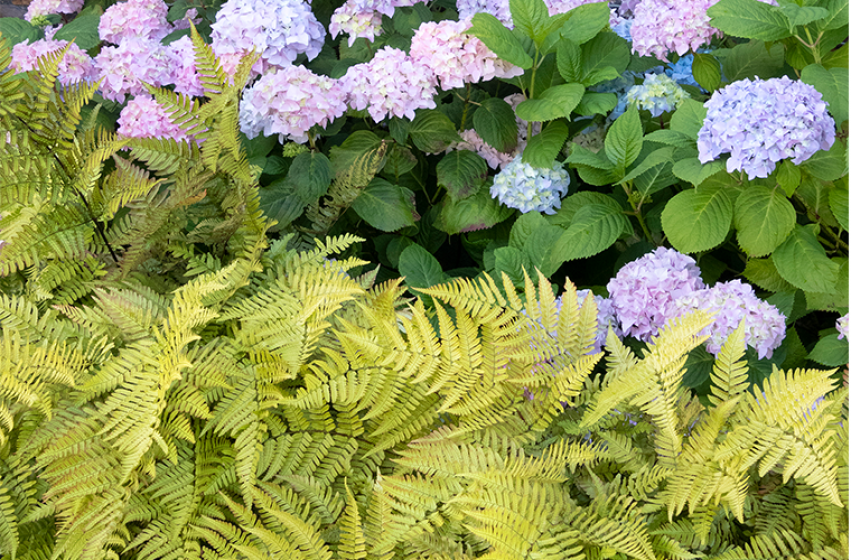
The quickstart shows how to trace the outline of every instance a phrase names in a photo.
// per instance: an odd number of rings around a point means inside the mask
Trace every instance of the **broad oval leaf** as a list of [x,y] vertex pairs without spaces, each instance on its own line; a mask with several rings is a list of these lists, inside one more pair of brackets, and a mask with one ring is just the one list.
[[728,195],[723,187],[709,187],[682,191],[668,201],[661,215],[663,230],[674,248],[683,253],[693,253],[709,250],[721,244],[726,237],[733,219],[733,205]]
[[456,199],[464,198],[477,192],[487,178],[488,168],[486,161],[476,153],[466,150],[454,150],[445,155],[437,165],[436,169],[438,184],[446,188],[449,195]]
[[489,98],[482,102],[473,115],[473,123],[476,131],[485,142],[497,150],[503,152],[508,152],[516,146],[518,133],[518,127],[514,112],[510,105],[501,98]]
[[475,14],[472,19],[472,27],[466,32],[477,37],[492,51],[501,58],[524,69],[530,69],[533,63],[532,58],[527,54],[520,41],[495,17],[489,14],[480,12]]
[[439,110],[419,110],[410,129],[410,136],[415,145],[421,150],[428,153],[437,153],[445,150],[450,143],[461,140],[451,120]]
[[621,210],[616,210],[611,206],[600,204],[588,204],[580,208],[573,217],[570,225],[558,240],[553,248],[552,258],[558,263],[592,256],[601,252],[613,244],[624,230],[626,219]]
[[323,153],[310,151],[299,154],[293,161],[288,171],[286,181],[292,185],[293,191],[305,204],[310,204],[315,202],[328,191],[332,178],[332,168],[330,160]]
[[376,229],[387,232],[395,231],[404,227],[414,225],[414,208],[408,190],[377,177],[369,183],[355,200],[351,207],[359,216]]
[[549,124],[539,133],[530,139],[523,152],[523,162],[527,163],[535,167],[544,168],[551,168],[555,159],[558,155],[569,133],[567,125],[561,121],[556,121]]
[[524,120],[531,122],[540,122],[554,120],[560,118],[568,118],[573,110],[581,100],[585,90],[584,85],[572,83],[550,87],[538,98],[525,100],[518,105],[516,111],[517,116]]
[[793,231],[781,245],[771,255],[778,272],[782,278],[794,286],[808,292],[821,292],[830,293],[834,291],[840,266],[827,257],[824,249],[810,228],[800,225],[796,225]]
[[633,105],[622,115],[616,119],[607,132],[604,144],[606,155],[623,176],[625,171],[636,159],[640,153],[643,146],[643,130],[637,109]]
[[796,214],[793,206],[780,190],[752,184],[737,197],[735,207],[735,223],[739,245],[749,256],[762,257],[772,252],[783,242],[795,226]]

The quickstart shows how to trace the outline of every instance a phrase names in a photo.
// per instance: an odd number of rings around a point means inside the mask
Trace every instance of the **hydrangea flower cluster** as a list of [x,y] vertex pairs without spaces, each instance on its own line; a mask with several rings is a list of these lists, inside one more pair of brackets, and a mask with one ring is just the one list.
[[382,16],[378,11],[360,11],[355,0],[348,0],[332,14],[329,29],[332,38],[336,38],[338,34],[343,33],[348,34],[348,46],[352,46],[357,38],[364,38],[370,41],[374,41],[376,36],[381,34]]
[[227,0],[217,14],[216,22],[212,24],[212,47],[217,56],[223,57],[227,62],[226,71],[234,73],[239,58],[255,49],[262,56],[252,69],[261,74],[273,67],[281,68],[290,66],[299,54],[305,53],[310,60],[319,54],[324,42],[325,30],[312,12],[309,4],[303,0],[281,0],[271,3],[260,0]]
[[172,72],[174,68],[182,68],[182,61],[178,60],[174,51],[157,42],[136,38],[127,38],[116,47],[105,45],[95,59],[95,66],[99,76],[103,78],[100,91],[104,98],[123,103],[127,94],[137,95],[148,92],[142,83],[158,86],[173,83]]
[[194,96],[199,96],[204,95],[204,89],[195,65],[195,51],[190,37],[185,36],[173,42],[167,48],[173,53],[173,59],[177,62],[172,71],[170,82],[174,84],[174,88],[176,92]]
[[785,336],[785,316],[774,306],[758,298],[750,285],[737,280],[717,284],[711,288],[695,291],[676,300],[676,306],[684,313],[696,310],[701,310],[714,314],[713,323],[700,334],[709,335],[706,350],[716,357],[730,334],[744,318],[745,324],[745,343],[757,351],[759,359],[770,358]]
[[[64,86],[84,81],[93,82],[97,77],[92,59],[76,44],[72,44],[59,64],[58,69],[58,80]],[[11,67],[17,72],[25,72],[38,70],[38,58],[61,49],[67,45],[68,41],[60,40],[43,39],[30,43],[26,41],[16,44],[12,49]]]
[[648,110],[654,118],[664,113],[674,111],[689,95],[673,80],[665,74],[647,74],[643,84],[632,86],[628,91],[626,96],[628,104],[632,104],[643,110]]
[[716,159],[723,153],[730,153],[726,171],[743,170],[751,177],[766,177],[773,171],[780,160],[791,158],[793,163],[801,164],[818,151],[829,149],[835,141],[835,125],[819,92],[811,85],[785,77],[764,81],[758,78],[754,81],[747,79],[735,82],[715,92],[705,104],[707,115],[698,134],[699,159],[703,163]]
[[674,250],[660,247],[636,260],[624,265],[613,279],[609,280],[607,287],[622,333],[646,342],[658,334],[659,330],[668,320],[678,316],[680,311],[676,304],[678,299],[706,287],[700,276],[700,271],[693,259]]
[[836,328],[839,333],[838,335],[838,339],[841,340],[849,336],[849,317],[851,317],[851,313],[848,313],[836,320]]
[[634,9],[634,21],[630,31],[632,39],[633,51],[643,56],[650,55],[667,62],[667,55],[672,52],[682,55],[709,43],[714,36],[721,32],[709,25],[710,19],[706,11],[719,0],[642,0]]
[[428,68],[412,59],[401,50],[390,47],[384,47],[378,51],[370,62],[355,65],[350,68],[340,81],[341,87],[348,92],[347,104],[357,110],[367,109],[375,122],[379,122],[388,116],[405,117],[414,120],[415,110],[422,108],[435,108],[436,78]]
[[410,55],[413,60],[429,68],[439,80],[442,89],[447,90],[463,86],[467,83],[476,83],[497,78],[512,78],[523,74],[523,69],[501,60],[478,38],[465,32],[472,26],[469,19],[459,21],[445,20],[438,22],[424,22],[416,31],[411,41]]
[[126,38],[139,38],[159,41],[173,30],[167,19],[168,7],[163,0],[127,0],[115,4],[106,9],[102,15],[98,26],[98,30],[101,40],[111,43],[118,44]]
[[149,95],[139,95],[129,101],[120,114],[117,122],[119,135],[127,137],[142,138],[171,138],[179,141],[186,140],[189,136],[169,118],[165,108]]
[[35,18],[52,14],[74,14],[81,10],[85,0],[32,0],[29,5],[25,15],[25,19],[30,22]]
[[534,211],[542,212],[548,214],[554,214],[556,209],[560,208],[561,200],[567,193],[570,181],[568,174],[560,162],[556,162],[551,169],[537,168],[522,162],[522,155],[518,155],[505,167],[496,176],[490,190],[491,196],[510,208],[518,209],[523,213]]
[[345,93],[336,80],[315,74],[303,66],[294,66],[285,70],[280,70],[266,73],[255,83],[244,91],[242,102],[239,109],[241,130],[250,138],[254,138],[261,132],[267,136],[278,134],[282,143],[287,139],[302,143],[308,140],[308,130],[315,125],[325,126],[330,121],[346,112]]

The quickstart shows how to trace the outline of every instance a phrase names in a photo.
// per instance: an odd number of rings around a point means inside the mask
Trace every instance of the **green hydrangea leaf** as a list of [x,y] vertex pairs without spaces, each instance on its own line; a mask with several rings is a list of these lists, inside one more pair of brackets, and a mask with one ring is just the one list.
[[445,155],[437,165],[436,169],[438,184],[446,188],[450,195],[456,199],[464,198],[477,192],[487,178],[488,168],[486,161],[476,153],[466,150],[454,150]]
[[713,186],[696,189],[690,189],[680,192],[667,202],[661,216],[664,232],[675,249],[684,253],[692,253],[706,251],[720,245],[726,237],[733,219],[733,205],[724,187]]
[[839,272],[840,266],[828,258],[824,249],[811,229],[801,225],[796,225],[794,229],[782,244],[772,253],[772,259],[781,277],[794,286],[808,292],[830,292],[834,290]]
[[387,232],[395,231],[405,227],[414,225],[414,210],[409,190],[382,179],[376,178],[369,183],[354,201],[351,207],[359,216],[376,229]]
[[796,215],[794,207],[779,189],[771,189],[758,185],[751,185],[737,197],[735,207],[735,224],[738,242],[743,251],[754,257],[762,257],[772,252],[784,241],[794,228],[796,221]]

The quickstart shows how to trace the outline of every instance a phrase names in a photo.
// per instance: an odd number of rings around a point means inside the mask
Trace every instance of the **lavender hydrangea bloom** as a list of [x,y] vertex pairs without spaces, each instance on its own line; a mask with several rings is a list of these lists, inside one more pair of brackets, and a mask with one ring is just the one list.
[[848,313],[836,320],[836,328],[839,333],[838,335],[838,339],[841,340],[848,337],[849,333],[849,317],[851,317],[851,313]]
[[253,70],[261,74],[271,67],[283,68],[292,65],[298,55],[305,53],[310,60],[318,55],[324,42],[325,30],[314,15],[309,4],[302,0],[281,0],[271,3],[260,0],[228,0],[221,7],[212,26],[212,47],[216,55],[224,59],[227,72],[232,72],[236,67],[237,60],[254,49],[262,55]]
[[713,323],[700,334],[709,336],[706,347],[708,352],[717,356],[730,333],[745,319],[745,343],[756,350],[759,358],[770,358],[785,336],[785,316],[774,306],[758,298],[750,285],[737,280],[717,284],[711,288],[700,290],[684,296],[676,300],[676,305],[683,313],[695,310],[702,310],[714,314]]
[[491,14],[507,26],[513,27],[513,23],[510,12],[508,0],[457,0],[456,4],[460,19],[471,17],[477,13],[486,13]]
[[554,214],[556,209],[560,208],[561,200],[567,193],[570,180],[567,172],[559,162],[555,162],[551,169],[537,168],[522,162],[522,155],[518,155],[515,159],[497,174],[490,189],[491,196],[510,208],[515,208],[524,213],[532,211]]
[[350,68],[340,81],[342,87],[348,94],[347,103],[357,110],[367,109],[375,122],[379,122],[388,116],[406,117],[413,120],[415,116],[415,110],[422,108],[435,108],[436,78],[428,68],[412,59],[401,50],[390,47],[384,47],[378,51],[370,62],[355,65]]
[[675,82],[665,74],[648,74],[643,84],[632,86],[628,91],[626,96],[628,104],[634,105],[641,109],[649,111],[653,117],[657,117],[667,112],[671,112],[678,108],[689,95]]
[[623,266],[607,286],[615,313],[624,335],[628,335],[648,342],[668,320],[678,316],[680,311],[676,304],[678,299],[706,287],[700,276],[700,271],[693,259],[674,250],[661,247]]
[[303,66],[294,66],[288,69],[266,73],[255,83],[244,91],[239,113],[241,130],[250,138],[256,137],[262,131],[267,137],[278,133],[282,142],[288,138],[301,143],[308,141],[307,131],[314,125],[326,126],[329,121],[342,115],[346,110],[345,93],[336,80],[315,74]]
[[791,158],[793,163],[801,164],[818,151],[830,149],[835,139],[835,124],[820,93],[810,85],[785,76],[764,81],[758,78],[754,81],[747,79],[735,82],[715,92],[705,104],[707,115],[698,134],[699,159],[703,163],[716,159],[723,153],[731,153],[727,163],[727,171],[743,170],[750,178],[757,177],[765,178],[773,171],[780,160]]

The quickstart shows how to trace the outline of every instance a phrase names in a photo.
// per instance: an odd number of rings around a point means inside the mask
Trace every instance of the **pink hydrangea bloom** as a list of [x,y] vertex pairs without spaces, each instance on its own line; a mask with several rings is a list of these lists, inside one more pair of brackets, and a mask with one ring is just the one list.
[[463,86],[467,83],[477,83],[481,81],[488,81],[494,78],[512,78],[523,74],[523,69],[501,60],[476,37],[465,33],[472,26],[469,19],[458,21],[444,20],[440,22],[426,22],[420,25],[412,39],[410,51],[411,58],[429,68],[439,78],[442,89],[447,90]]
[[99,77],[103,78],[100,90],[104,98],[120,102],[124,101],[126,94],[136,95],[148,92],[142,83],[159,86],[171,83],[172,77],[172,69],[182,64],[171,50],[157,42],[132,38],[124,40],[118,47],[105,46],[94,60]]
[[607,285],[613,307],[623,333],[646,342],[656,335],[666,322],[680,314],[680,309],[676,304],[676,300],[706,287],[700,276],[700,271],[693,259],[674,250],[660,247],[636,260],[624,265]]
[[401,50],[389,47],[385,47],[377,51],[372,61],[351,66],[340,81],[343,88],[348,93],[347,104],[357,110],[367,109],[374,121],[379,122],[388,116],[415,118],[415,109],[426,108],[435,108],[436,78],[428,68],[412,59]]
[[[72,44],[59,64],[58,69],[59,73],[58,80],[64,86],[82,81],[95,81],[96,73],[92,59],[76,44]],[[26,41],[16,44],[12,50],[12,59],[11,66],[18,72],[38,71],[38,58],[61,49],[67,45],[67,41],[61,40],[41,39],[30,44]]]
[[191,38],[186,36],[171,43],[166,48],[171,52],[176,63],[172,68],[171,78],[169,82],[174,84],[176,92],[194,96],[200,96],[204,95],[204,90],[195,66],[195,53]]
[[370,41],[374,41],[376,36],[381,34],[382,15],[376,11],[357,11],[359,10],[354,0],[348,0],[332,14],[329,31],[333,39],[339,34],[344,33],[348,35],[348,46],[352,46],[357,38],[364,38]]
[[167,20],[168,7],[163,0],[127,0],[115,4],[106,9],[102,15],[98,27],[99,36],[104,41],[116,44],[127,38],[139,38],[159,41],[172,31],[173,27]]
[[325,30],[315,17],[309,5],[302,0],[281,0],[271,3],[260,0],[228,0],[221,7],[212,26],[212,47],[216,55],[222,58],[228,70],[235,69],[238,59],[255,49],[262,56],[252,69],[260,74],[271,68],[281,68],[291,66],[298,55],[305,53],[310,60],[318,55],[324,42]]
[[271,72],[264,75],[254,84],[245,90],[240,108],[240,123],[242,131],[250,138],[256,137],[260,132],[267,136],[279,134],[282,142],[288,139],[301,143],[308,141],[308,130],[315,125],[326,126],[328,123],[346,112],[345,93],[336,80],[315,74],[302,66],[294,66],[288,69]]
[[642,0],[634,9],[635,18],[630,31],[633,43],[633,51],[643,56],[652,55],[661,60],[668,62],[667,55],[673,51],[682,56],[691,50],[695,51],[710,42],[713,36],[720,35],[720,31],[710,26],[710,19],[706,11],[719,0]]
[[74,14],[81,10],[85,0],[32,0],[28,7],[25,17],[26,20],[31,22],[35,17],[44,16],[51,14]]
[[758,358],[770,358],[785,336],[785,316],[774,306],[758,298],[750,284],[744,284],[739,280],[715,284],[712,288],[699,290],[678,299],[676,305],[682,313],[698,309],[714,314],[713,323],[699,334],[709,336],[706,349],[710,353],[717,356],[730,333],[745,319],[745,343],[758,351]]
[[154,98],[148,95],[140,95],[129,101],[120,114],[117,122],[118,126],[118,135],[136,138],[171,138],[177,140],[185,140],[190,137],[177,125],[170,119],[164,107],[156,102]]

